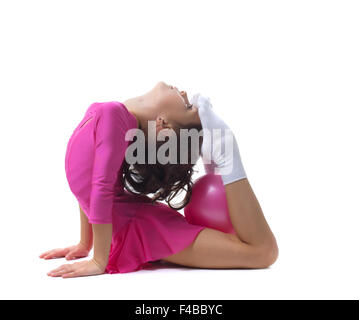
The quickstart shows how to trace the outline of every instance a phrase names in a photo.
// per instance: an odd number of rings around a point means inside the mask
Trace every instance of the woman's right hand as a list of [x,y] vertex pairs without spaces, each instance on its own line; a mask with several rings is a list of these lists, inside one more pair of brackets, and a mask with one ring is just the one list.
[[72,260],[87,257],[90,251],[90,249],[81,243],[79,243],[79,244],[65,248],[60,248],[47,251],[41,254],[39,257],[43,259],[48,259],[61,258],[65,257],[66,260]]

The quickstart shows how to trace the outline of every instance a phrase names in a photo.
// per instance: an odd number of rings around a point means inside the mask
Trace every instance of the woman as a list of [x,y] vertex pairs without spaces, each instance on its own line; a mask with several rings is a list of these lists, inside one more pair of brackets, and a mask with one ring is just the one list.
[[[177,131],[184,128],[208,129],[219,128],[228,128],[211,110],[209,101],[198,95],[189,103],[187,93],[160,81],[152,90],[143,95],[123,102],[94,103],[87,110],[84,118],[74,131],[67,146],[66,159],[66,172],[70,187],[79,202],[81,221],[81,239],[79,244],[68,248],[51,250],[41,254],[40,258],[48,259],[64,257],[68,260],[85,257],[94,246],[94,255],[91,260],[63,265],[47,274],[51,276],[67,278],[108,273],[121,273],[144,269],[149,262],[160,260],[185,266],[201,268],[266,268],[276,261],[278,250],[275,238],[266,222],[259,204],[244,173],[236,141],[233,157],[227,158],[214,150],[212,167],[221,175],[224,183],[231,221],[237,235],[227,234],[220,231],[187,223],[184,217],[173,208],[171,201],[181,191],[185,191],[186,195],[181,205],[175,208],[182,208],[188,203],[191,193],[193,166],[192,162],[185,164],[162,164],[157,161],[152,164],[137,164],[129,165],[126,160],[126,150],[131,139],[125,139],[126,133],[137,128],[141,129],[149,140],[149,121],[155,121],[156,134],[165,129]],[[167,200],[168,206],[155,200]],[[158,142],[155,146],[157,150],[164,143]],[[147,196],[154,193],[152,198]],[[146,154],[150,151],[147,147]]]

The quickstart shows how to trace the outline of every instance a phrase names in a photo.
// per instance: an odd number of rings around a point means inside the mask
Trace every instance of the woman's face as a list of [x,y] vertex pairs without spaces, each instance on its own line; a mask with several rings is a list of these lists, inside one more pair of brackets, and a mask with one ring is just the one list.
[[181,127],[195,127],[200,125],[200,121],[197,108],[190,105],[187,95],[186,91],[180,91],[176,87],[167,84],[162,81],[157,83],[153,90],[153,93],[156,99],[156,102],[159,106],[162,114],[167,122],[170,126]]

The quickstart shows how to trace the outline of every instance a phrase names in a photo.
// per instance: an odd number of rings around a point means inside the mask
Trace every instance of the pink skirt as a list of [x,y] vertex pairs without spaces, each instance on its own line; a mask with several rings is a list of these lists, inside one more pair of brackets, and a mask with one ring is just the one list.
[[113,232],[109,260],[105,273],[126,273],[140,270],[150,266],[150,262],[162,259],[179,252],[184,249],[192,243],[201,230],[205,228],[204,226],[194,225],[188,223],[183,215],[163,203],[157,203],[151,204],[148,197],[132,195],[126,192],[125,195],[116,198],[113,209]]

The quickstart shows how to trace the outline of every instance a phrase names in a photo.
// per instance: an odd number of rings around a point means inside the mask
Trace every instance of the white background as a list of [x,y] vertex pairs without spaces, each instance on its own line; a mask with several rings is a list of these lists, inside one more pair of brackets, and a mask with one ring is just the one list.
[[[0,30],[1,166],[0,297],[4,299],[51,299],[55,298],[86,299],[359,299],[358,286],[358,209],[359,153],[358,149],[359,65],[359,5],[357,1],[133,1],[0,1]],[[168,268],[130,273],[71,279],[51,278],[45,274],[66,261],[62,260],[43,261],[37,256],[45,250],[75,244],[79,239],[79,212],[77,203],[68,186],[65,175],[64,160],[68,139],[89,105],[96,101],[121,101],[148,92],[160,79],[192,94],[198,91],[210,96],[216,110],[235,132],[247,175],[279,244],[280,254],[278,261],[267,270],[207,270],[180,268]]]

